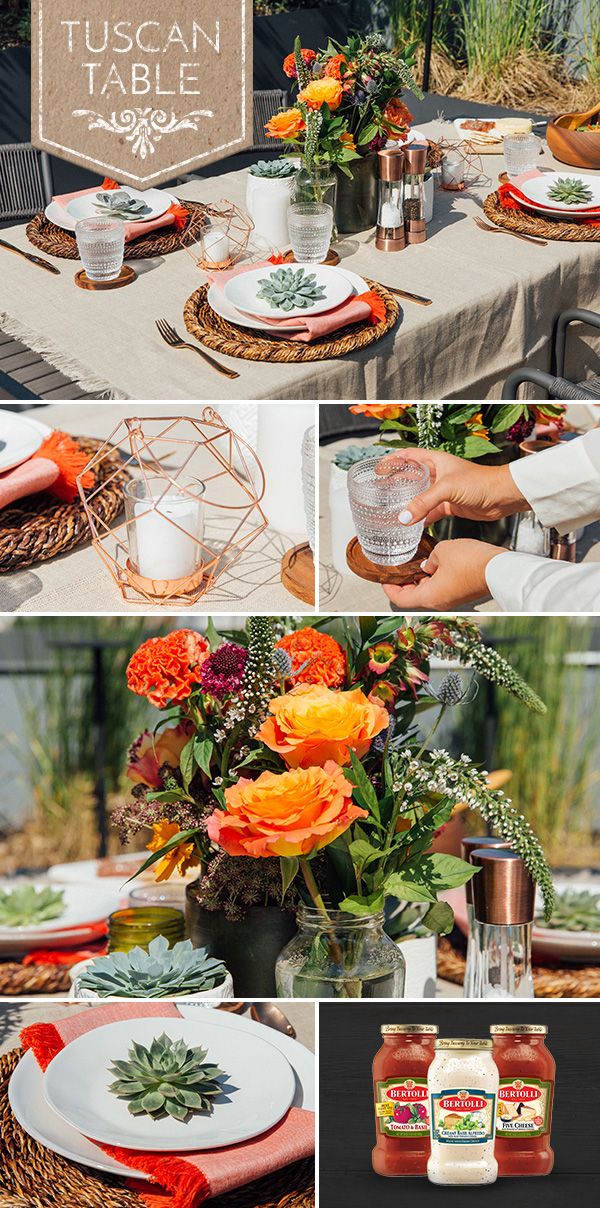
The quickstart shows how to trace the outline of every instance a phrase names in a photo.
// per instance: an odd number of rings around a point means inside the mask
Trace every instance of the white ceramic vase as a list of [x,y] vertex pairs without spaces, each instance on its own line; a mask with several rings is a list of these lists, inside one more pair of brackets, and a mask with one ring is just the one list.
[[[95,991],[83,988],[79,985],[81,976],[87,967],[95,961],[103,960],[102,956],[81,961],[70,969],[69,974],[72,983],[69,994],[69,999],[98,1001],[100,997]],[[216,1004],[221,1000],[233,998],[233,979],[228,971],[224,981],[220,986],[208,991],[201,991],[192,994],[179,996],[172,1000],[176,1002],[213,1000]]]
[[426,936],[408,937],[397,941],[405,960],[406,969],[404,998],[426,999],[434,998],[436,993],[436,980],[437,976],[436,959],[437,942],[435,934]]
[[271,178],[254,176],[248,171],[246,193],[246,209],[254,224],[254,237],[265,242],[270,246],[280,251],[289,248],[288,213],[293,191],[295,175],[283,178]]

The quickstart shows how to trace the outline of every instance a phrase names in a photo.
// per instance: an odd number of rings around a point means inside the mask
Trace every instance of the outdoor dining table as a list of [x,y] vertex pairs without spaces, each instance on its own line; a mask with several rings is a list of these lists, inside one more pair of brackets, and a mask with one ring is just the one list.
[[[154,259],[132,261],[138,279],[128,288],[103,292],[84,292],[73,285],[77,262],[47,257],[61,269],[58,277],[0,251],[0,331],[21,341],[86,390],[112,399],[297,399],[498,398],[507,373],[525,361],[538,368],[550,368],[550,339],[556,314],[568,307],[599,308],[600,243],[548,241],[547,247],[527,242],[508,233],[492,234],[478,228],[473,219],[482,213],[483,199],[496,188],[504,163],[501,155],[483,155],[484,181],[459,192],[446,192],[436,185],[433,221],[429,224],[427,242],[391,254],[375,250],[373,229],[343,238],[338,245],[341,265],[375,281],[426,296],[433,301],[427,308],[402,300],[399,322],[391,332],[365,349],[336,359],[282,365],[221,356],[221,360],[240,374],[233,382],[217,373],[192,352],[171,350],[159,337],[154,320],[165,317],[185,339],[183,308],[188,297],[207,279],[185,249]],[[178,196],[211,204],[225,199],[244,205],[247,172],[238,171],[178,186]],[[569,376],[583,378],[598,337],[576,336]],[[454,126],[438,120],[418,124],[429,139],[456,138]],[[23,223],[3,231],[5,239],[31,252]],[[539,168],[563,168],[544,147]]]

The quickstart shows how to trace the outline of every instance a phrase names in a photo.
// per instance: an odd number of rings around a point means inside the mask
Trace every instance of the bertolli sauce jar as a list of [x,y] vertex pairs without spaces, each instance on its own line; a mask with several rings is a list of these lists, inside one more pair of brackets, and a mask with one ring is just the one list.
[[494,1144],[499,1075],[493,1058],[491,1041],[469,1038],[436,1040],[435,1056],[428,1072],[429,1108],[431,1135],[431,1153],[427,1167],[428,1179],[434,1183],[444,1185],[482,1185],[492,1183],[497,1179],[498,1167],[494,1154]]

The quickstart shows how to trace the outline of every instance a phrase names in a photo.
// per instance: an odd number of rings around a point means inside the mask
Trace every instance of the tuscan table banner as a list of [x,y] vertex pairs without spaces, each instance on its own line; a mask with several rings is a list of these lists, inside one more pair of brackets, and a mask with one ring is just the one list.
[[133,0],[32,0],[32,140],[36,146],[59,157],[115,178],[118,182],[145,189],[248,147],[252,142],[252,0]]

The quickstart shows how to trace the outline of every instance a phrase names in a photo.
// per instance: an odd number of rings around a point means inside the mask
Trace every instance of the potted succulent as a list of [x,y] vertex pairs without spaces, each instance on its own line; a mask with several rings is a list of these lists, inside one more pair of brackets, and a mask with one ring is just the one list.
[[[457,660],[514,693],[528,708],[543,712],[544,705],[497,652],[484,645],[476,625],[465,618],[340,618],[294,628],[268,617],[250,617],[245,632],[222,637],[210,622],[206,637],[185,629],[144,642],[127,667],[129,687],[166,711],[154,737],[142,737],[132,748],[130,772],[136,780],[135,797],[116,816],[124,838],[151,826],[150,856],[142,868],[154,867],[159,880],[197,865],[201,878],[187,888],[188,931],[193,942],[222,957],[232,973],[237,995],[270,996],[261,987],[274,984],[275,957],[280,947],[278,993],[296,996],[366,996],[373,987],[365,956],[377,954],[379,984],[401,994],[403,958],[385,929],[385,910],[398,901],[426,906],[419,921],[429,934],[446,933],[453,925],[452,909],[437,896],[442,890],[466,883],[474,868],[453,855],[429,851],[437,831],[450,817],[457,801],[467,801],[520,852],[552,908],[552,883],[539,842],[502,793],[493,792],[469,761],[429,747],[445,711],[466,699],[460,674],[452,671],[434,693],[428,678],[431,655]],[[419,722],[428,710],[434,710],[433,723],[421,738],[414,724],[418,709]]]
[[297,166],[291,159],[278,159],[268,161],[262,160],[252,165],[248,170],[246,190],[246,208],[254,224],[255,237],[264,239],[270,246],[280,251],[289,247],[288,212],[293,193],[298,170]]
[[209,956],[206,949],[193,947],[189,940],[182,941],[170,948],[166,937],[159,936],[150,942],[147,951],[137,947],[128,952],[116,952],[79,963],[71,970],[72,982],[72,997],[82,999],[124,998],[129,999],[224,999],[233,997],[233,981],[223,962]]

